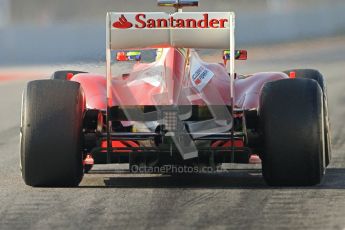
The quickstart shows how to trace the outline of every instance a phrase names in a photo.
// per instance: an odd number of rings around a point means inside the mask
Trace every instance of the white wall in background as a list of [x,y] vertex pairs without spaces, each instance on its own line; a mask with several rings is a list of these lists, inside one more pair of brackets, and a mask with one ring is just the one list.
[[0,0],[0,28],[3,27],[7,26],[10,22],[11,15],[10,14],[10,0]]

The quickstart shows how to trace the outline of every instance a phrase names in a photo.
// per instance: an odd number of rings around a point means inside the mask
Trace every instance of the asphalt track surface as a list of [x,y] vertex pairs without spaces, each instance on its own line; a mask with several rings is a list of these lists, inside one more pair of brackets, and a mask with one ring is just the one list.
[[[239,64],[239,71],[248,73],[256,71],[282,70],[297,67],[318,68],[327,79],[332,127],[333,143],[333,160],[322,183],[314,187],[304,187],[274,188],[266,186],[262,178],[259,167],[253,167],[226,165],[231,171],[213,174],[193,175],[177,177],[158,175],[129,175],[122,165],[97,166],[93,172],[85,176],[80,186],[76,188],[33,188],[25,185],[22,180],[19,168],[19,122],[21,93],[26,81],[21,76],[10,80],[0,77],[0,229],[194,229],[198,228],[219,229],[345,229],[345,84],[345,37],[337,37],[296,43],[253,48],[249,49],[250,61]],[[63,160],[57,157],[54,161],[58,164],[63,164]]]

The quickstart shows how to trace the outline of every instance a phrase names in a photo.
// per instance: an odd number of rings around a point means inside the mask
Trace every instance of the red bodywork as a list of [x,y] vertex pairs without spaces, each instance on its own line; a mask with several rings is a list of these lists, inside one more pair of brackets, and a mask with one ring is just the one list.
[[[231,91],[231,79],[224,64],[214,63],[207,63],[201,60],[196,51],[189,49],[163,48],[156,62],[148,63],[137,63],[133,66],[132,70],[124,74],[112,76],[111,85],[111,96],[110,101],[111,106],[130,106],[193,105],[202,106],[217,105],[232,106]],[[233,85],[234,90],[233,95],[234,108],[238,110],[257,110],[259,106],[259,99],[263,85],[267,82],[289,78],[289,76],[281,72],[269,72],[265,73],[258,73],[248,76],[239,76],[234,80]],[[70,79],[80,83],[85,93],[86,105],[86,109],[94,109],[102,111],[107,111],[107,81],[105,75],[86,73],[80,73]],[[209,143],[210,148],[227,148],[234,147],[240,149],[245,147],[245,139],[241,138],[231,140],[221,141],[214,140]],[[113,138],[109,142],[110,148],[143,147],[143,143],[139,141],[119,140]],[[262,163],[258,156],[252,152],[248,159],[248,163]],[[108,145],[106,140],[102,140],[99,146],[103,149],[101,152],[106,154]],[[206,82],[201,82],[206,78],[199,78],[208,74],[213,76]],[[128,126],[133,121],[121,121],[123,126]],[[114,152],[123,153],[128,153],[132,150],[118,150]],[[196,75],[200,69],[205,75]],[[236,118],[242,114],[233,114]],[[203,85],[202,89],[197,87]],[[149,130],[144,129],[144,132]]]
[[[217,63],[206,63],[201,60],[194,50],[190,56],[215,74],[205,87],[201,93],[193,88],[190,80],[185,73],[186,60],[185,56],[180,49],[172,48],[166,48],[161,58],[155,62],[149,64],[143,63],[136,63],[129,74],[124,76],[114,76],[112,82],[113,105],[182,105],[188,102],[177,96],[180,95],[183,88],[189,88],[189,102],[194,105],[204,105],[208,104],[225,105],[231,105],[230,94],[230,78],[224,65]],[[261,89],[266,82],[289,78],[286,74],[279,72],[268,72],[264,73],[257,73],[247,77],[238,77],[234,82],[235,108],[246,110],[251,109],[257,109],[259,105],[259,100]],[[85,93],[87,108],[92,109],[106,110],[107,106],[106,101],[106,79],[105,75],[86,73],[74,75],[71,80],[80,83]],[[161,101],[154,100],[154,95],[166,93]]]

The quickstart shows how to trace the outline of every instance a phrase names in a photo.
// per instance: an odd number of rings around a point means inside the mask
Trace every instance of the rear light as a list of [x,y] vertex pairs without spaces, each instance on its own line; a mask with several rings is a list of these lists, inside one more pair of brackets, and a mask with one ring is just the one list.
[[176,132],[177,130],[177,119],[178,115],[176,111],[164,111],[163,114],[163,124],[165,125],[165,129],[169,132]]

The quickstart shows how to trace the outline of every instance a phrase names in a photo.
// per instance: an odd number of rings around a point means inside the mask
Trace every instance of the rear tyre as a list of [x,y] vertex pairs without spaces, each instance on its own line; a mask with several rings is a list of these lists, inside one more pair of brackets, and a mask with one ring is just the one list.
[[315,185],[320,183],[324,173],[324,137],[323,94],[321,89],[316,81],[305,79],[285,79],[272,82],[266,83],[261,93],[259,115],[261,131],[263,139],[262,167],[264,179],[268,185],[275,186],[308,186]]
[[29,82],[26,89],[23,94],[21,121],[21,164],[22,176],[26,184],[32,186],[77,186],[80,182],[83,176],[82,154],[81,150],[82,122],[84,106],[82,91],[80,84],[76,82],[51,80],[38,80]]
[[323,104],[324,120],[325,148],[325,160],[326,166],[328,166],[330,162],[332,157],[331,144],[330,123],[328,109],[327,90],[326,83],[323,76],[318,70],[310,69],[294,69],[290,70],[284,71],[284,73],[288,74],[293,71],[296,73],[296,78],[302,78],[309,79],[317,81],[322,90],[323,94]]
[[51,79],[56,80],[68,80],[67,78],[67,74],[70,73],[72,73],[74,75],[81,73],[87,73],[82,71],[64,70],[61,70],[63,71],[58,71],[54,72],[51,78]]

